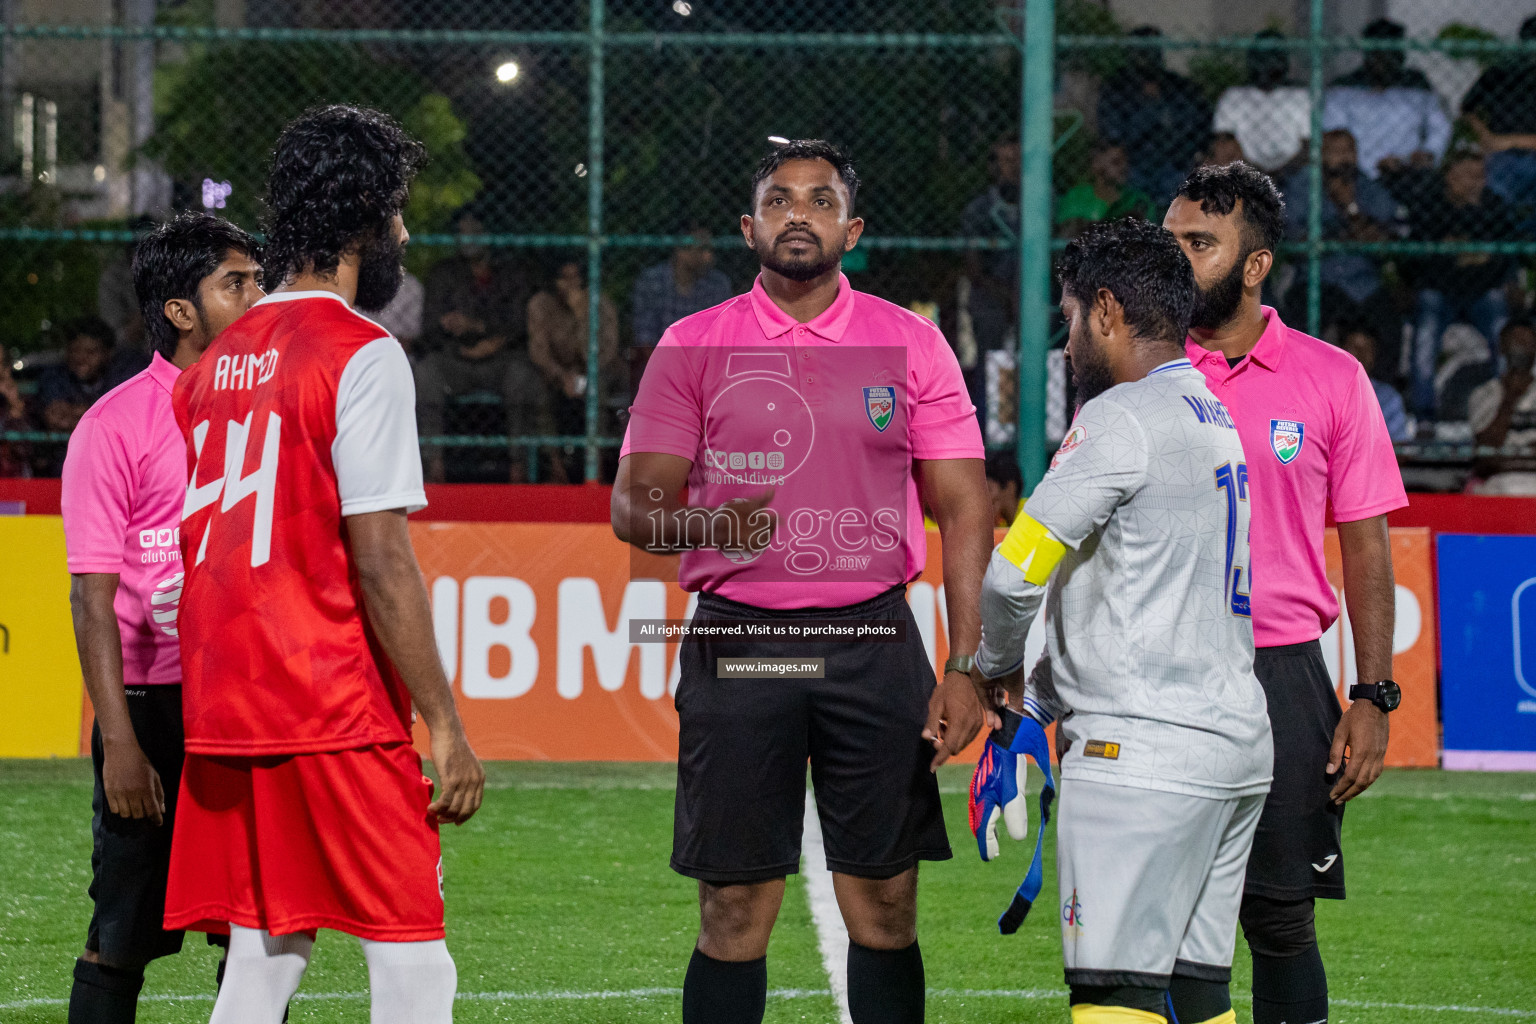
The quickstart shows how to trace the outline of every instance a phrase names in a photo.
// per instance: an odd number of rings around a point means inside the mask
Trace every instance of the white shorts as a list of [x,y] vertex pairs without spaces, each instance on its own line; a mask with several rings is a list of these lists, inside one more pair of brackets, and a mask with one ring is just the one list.
[[1265,801],[1264,794],[1226,799],[1205,798],[1073,779],[1064,783],[1057,822],[1058,866],[1066,982],[1073,985],[1167,988],[1172,975],[1216,982],[1229,982],[1246,866],[1257,823]]

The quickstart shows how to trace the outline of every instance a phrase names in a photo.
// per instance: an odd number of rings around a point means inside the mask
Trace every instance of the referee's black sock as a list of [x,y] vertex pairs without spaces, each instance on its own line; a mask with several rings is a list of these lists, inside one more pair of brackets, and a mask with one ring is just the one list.
[[68,1024],[133,1024],[136,1018],[137,1000],[144,981],[143,969],[118,969],[97,962],[78,959],[74,969],[74,978],[67,1015]]
[[744,962],[733,962],[714,959],[696,948],[692,955],[683,986],[683,1024],[760,1024],[764,1017],[767,989],[766,957]]
[[1314,943],[1305,953],[1287,958],[1275,958],[1255,952],[1253,956],[1253,1024],[1324,1024],[1328,1017],[1328,993],[1325,969],[1318,946]]
[[921,951],[917,942],[899,950],[875,950],[850,941],[847,968],[849,1012],[854,1024],[923,1024],[925,1010],[925,975]]

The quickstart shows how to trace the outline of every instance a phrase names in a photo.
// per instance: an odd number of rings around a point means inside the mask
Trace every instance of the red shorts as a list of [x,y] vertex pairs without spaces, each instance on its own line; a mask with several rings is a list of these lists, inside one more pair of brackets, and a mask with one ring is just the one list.
[[443,939],[445,932],[438,828],[427,812],[433,785],[422,775],[420,758],[408,743],[333,752],[282,756],[236,757],[188,754],[182,774],[166,901],[166,928],[224,932],[230,923],[279,935],[328,928],[373,940],[401,942]]

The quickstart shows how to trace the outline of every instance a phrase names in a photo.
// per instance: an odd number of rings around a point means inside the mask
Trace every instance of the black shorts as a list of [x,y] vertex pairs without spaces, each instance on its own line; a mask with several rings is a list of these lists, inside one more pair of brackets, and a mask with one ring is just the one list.
[[[805,807],[806,763],[809,758],[829,870],[872,880],[894,877],[921,861],[951,858],[936,778],[929,770],[934,748],[921,737],[936,679],[901,586],[864,603],[832,609],[766,610],[701,594],[695,619],[862,619],[906,622],[902,642],[771,643],[751,640],[690,638],[683,643],[676,706],[681,721],[672,867],[681,874],[715,884],[757,882],[798,872]],[[717,679],[717,657],[824,657],[825,679]]]
[[1343,808],[1328,797],[1338,777],[1325,772],[1333,737],[1342,713],[1333,683],[1323,660],[1319,641],[1256,649],[1255,672],[1267,697],[1275,760],[1273,780],[1255,836],[1246,876],[1245,893],[1277,900],[1316,898],[1344,899],[1345,891],[1341,833]]
[[94,767],[92,881],[88,892],[95,905],[85,946],[110,964],[136,964],[179,952],[184,932],[164,930],[163,924],[174,815],[185,751],[180,685],[128,687],[125,691],[131,720],[139,745],[160,777],[166,800],[164,823],[156,826],[150,818],[132,819],[113,814],[107,807],[103,782],[103,745],[99,726],[92,726],[92,757]]

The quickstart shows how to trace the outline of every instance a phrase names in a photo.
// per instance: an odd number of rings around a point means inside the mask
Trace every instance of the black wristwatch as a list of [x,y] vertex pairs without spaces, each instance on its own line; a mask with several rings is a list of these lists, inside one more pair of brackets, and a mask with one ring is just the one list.
[[1369,701],[1385,713],[1390,713],[1401,704],[1401,689],[1395,681],[1388,679],[1369,684],[1357,683],[1351,686],[1348,695],[1351,701],[1363,699]]

